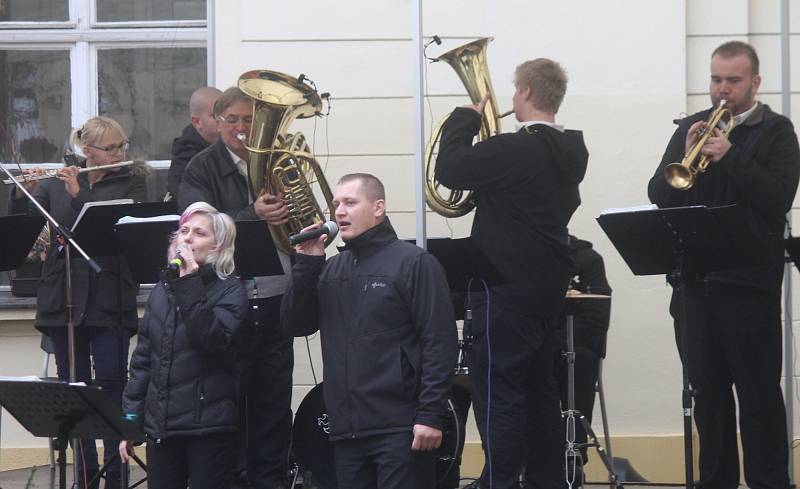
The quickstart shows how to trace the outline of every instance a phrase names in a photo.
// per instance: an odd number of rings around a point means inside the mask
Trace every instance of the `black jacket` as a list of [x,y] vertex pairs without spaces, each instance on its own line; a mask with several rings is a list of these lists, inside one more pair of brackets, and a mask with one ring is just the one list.
[[179,212],[193,203],[200,201],[206,202],[229,215],[236,220],[255,220],[260,219],[256,214],[248,194],[249,185],[245,177],[240,174],[222,140],[221,139],[196,155],[190,162],[185,171],[177,195]]
[[580,203],[578,187],[586,171],[588,155],[581,132],[575,131],[561,132],[546,125],[533,125],[514,133],[496,135],[473,146],[472,142],[480,127],[481,117],[473,109],[457,108],[444,125],[435,172],[436,179],[443,185],[452,189],[473,190],[477,206],[471,236],[507,281],[507,285],[495,288],[494,292],[505,299],[509,306],[523,314],[547,317],[558,314],[572,271],[567,242],[567,223]]
[[[113,256],[94,257],[102,271],[97,275],[90,269],[86,261],[79,257],[71,260],[74,313],[76,325],[95,326],[117,326],[121,297],[123,325],[134,332],[137,326],[136,295],[138,285],[134,284],[126,260]],[[78,179],[81,188],[77,197],[73,199],[69,196],[62,181],[54,178],[41,181],[34,190],[33,195],[58,222],[69,229],[75,222],[84,203],[118,199],[132,199],[138,202],[147,200],[146,167],[135,165],[107,173],[103,178],[90,187],[86,173],[79,174]],[[63,252],[55,241],[57,234],[51,229],[51,244],[48,250],[37,292],[37,310],[36,327],[41,328],[67,325],[67,316],[65,286],[65,261]],[[36,208],[24,197],[11,199],[11,212],[38,215]]]
[[[604,299],[578,299],[568,303],[568,310],[573,316],[573,334],[575,346],[587,348],[599,357],[605,357],[605,349],[606,337],[609,326],[611,301]],[[603,259],[601,255],[594,250],[591,242],[583,240],[570,235],[570,253],[575,264],[576,273],[572,280],[571,288],[585,294],[611,295],[612,290],[607,281]],[[563,320],[556,335],[560,342],[565,340],[565,324]]]
[[663,169],[669,163],[681,161],[684,157],[686,133],[691,125],[700,120],[707,120],[711,109],[700,112],[681,120],[666,149],[660,165],[649,182],[648,191],[650,200],[661,208],[694,205],[719,206],[737,203],[745,212],[748,223],[763,240],[770,265],[757,268],[732,272],[716,272],[709,275],[707,280],[772,291],[779,294],[783,271],[783,235],[785,216],[793,202],[800,174],[800,151],[792,123],[789,119],[773,112],[767,105],[760,104],[744,123],[734,128],[728,136],[733,146],[719,162],[711,162],[706,172],[699,175],[693,187],[687,191],[676,190],[668,185],[663,175]]
[[443,270],[434,257],[418,247],[397,239],[396,235],[387,219],[350,242],[346,250],[326,262],[324,258],[299,254],[292,272],[292,283],[284,296],[281,315],[284,327],[296,336],[308,335],[320,330],[324,363],[324,398],[330,421],[330,439],[337,440],[410,430],[415,423],[441,428],[446,410],[445,402],[451,388],[451,374],[456,361],[457,334],[448,286]]
[[221,281],[210,266],[206,265],[200,271],[168,282],[161,281],[151,293],[138,333],[138,343],[131,358],[130,377],[123,398],[123,412],[138,415],[143,424],[145,433],[154,439],[235,431],[237,427],[238,377],[235,367],[237,338],[247,312],[247,296],[238,279],[233,276]]
[[171,151],[172,158],[168,174],[168,178],[167,189],[173,197],[177,196],[180,183],[186,167],[191,159],[209,145],[196,130],[193,125],[189,124],[183,130],[181,136],[173,140]]

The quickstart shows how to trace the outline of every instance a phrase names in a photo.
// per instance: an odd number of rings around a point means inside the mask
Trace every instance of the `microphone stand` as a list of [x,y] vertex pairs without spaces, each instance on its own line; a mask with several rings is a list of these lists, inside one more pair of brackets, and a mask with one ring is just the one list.
[[67,329],[68,347],[69,375],[69,382],[76,382],[75,351],[75,325],[73,313],[73,296],[71,274],[71,248],[73,248],[85,258],[89,265],[95,273],[99,273],[101,270],[97,263],[89,257],[74,239],[72,233],[68,229],[57,222],[53,217],[28,191],[1,163],[0,167],[13,183],[27,198],[35,206],[38,211],[64,239],[66,243],[65,250],[65,264],[66,304],[68,315]]

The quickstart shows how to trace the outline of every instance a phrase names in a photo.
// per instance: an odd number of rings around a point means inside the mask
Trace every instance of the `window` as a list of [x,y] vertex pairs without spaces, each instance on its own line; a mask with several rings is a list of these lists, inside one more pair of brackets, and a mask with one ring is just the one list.
[[132,156],[151,161],[169,160],[171,143],[188,121],[188,99],[194,89],[207,84],[206,43],[206,0],[143,0],[134,2],[117,0],[0,0],[0,122],[12,137],[0,140],[0,159],[5,163],[59,163],[71,129],[77,127],[94,115],[105,115],[118,120],[129,134],[132,146]]
[[[188,122],[188,100],[193,90],[207,84],[207,0],[0,0],[0,162],[7,165],[19,162],[25,164],[57,163],[61,161],[71,131],[94,115],[106,115],[120,122],[131,140],[130,157],[147,160],[164,174],[170,159],[171,142]],[[8,189],[0,184],[0,215],[6,215]],[[153,198],[162,197],[164,184],[160,174],[151,193]],[[0,285],[9,283],[4,273],[0,273]]]

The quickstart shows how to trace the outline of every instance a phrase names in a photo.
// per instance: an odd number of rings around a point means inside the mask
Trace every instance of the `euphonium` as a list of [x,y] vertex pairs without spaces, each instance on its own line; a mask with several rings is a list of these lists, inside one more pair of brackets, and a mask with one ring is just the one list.
[[[488,96],[478,137],[478,142],[500,133],[500,119],[511,112],[500,115],[497,106],[497,102],[494,94],[486,60],[486,46],[494,38],[488,37],[476,40],[453,49],[438,57],[436,61],[445,61],[455,70],[465,87],[472,102],[476,104]],[[435,161],[434,154],[437,150],[443,126],[450,114],[446,114],[439,122],[432,132],[425,150],[426,200],[432,210],[446,217],[460,217],[471,211],[475,206],[471,191],[454,190],[448,189],[437,182],[434,175]]]
[[[268,191],[274,195],[282,194],[289,211],[288,223],[280,226],[269,226],[273,241],[278,248],[289,254],[293,253],[293,248],[289,245],[288,236],[312,224],[333,219],[332,192],[304,136],[300,133],[290,134],[287,129],[295,119],[311,117],[320,113],[322,106],[321,98],[313,87],[299,79],[279,72],[264,70],[253,70],[240,75],[238,87],[254,100],[253,120],[245,146],[251,154],[248,163],[248,179],[254,197]],[[320,207],[317,197],[325,200],[326,210]]]
[[727,118],[725,127],[722,131],[722,135],[727,138],[733,127],[734,116],[730,110],[725,107],[727,101],[721,100],[718,106],[710,115],[705,128],[697,142],[691,147],[681,162],[668,164],[664,170],[664,176],[669,185],[678,190],[689,190],[694,184],[698,174],[704,172],[711,161],[710,155],[701,155],[702,148],[720,122]]

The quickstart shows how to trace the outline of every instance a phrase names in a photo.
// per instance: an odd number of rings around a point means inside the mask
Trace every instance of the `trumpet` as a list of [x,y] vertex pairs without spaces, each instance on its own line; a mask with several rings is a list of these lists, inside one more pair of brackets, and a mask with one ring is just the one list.
[[693,186],[699,173],[704,173],[711,160],[710,156],[701,155],[702,148],[720,122],[726,119],[726,125],[722,132],[723,137],[727,137],[733,127],[734,116],[730,110],[725,107],[727,101],[721,100],[718,106],[711,114],[699,139],[689,150],[680,163],[671,163],[664,168],[664,176],[668,184],[678,190],[688,190]]
[[[91,171],[106,170],[128,166],[135,164],[135,160],[128,160],[106,165],[95,166],[91,167],[80,168],[78,173],[93,172]],[[43,180],[56,177],[57,172],[62,168],[53,168],[45,171],[43,174],[30,177],[26,177],[22,175],[16,177],[20,183],[25,183],[35,181]],[[5,179],[2,183],[9,185],[14,183],[12,179]]]

